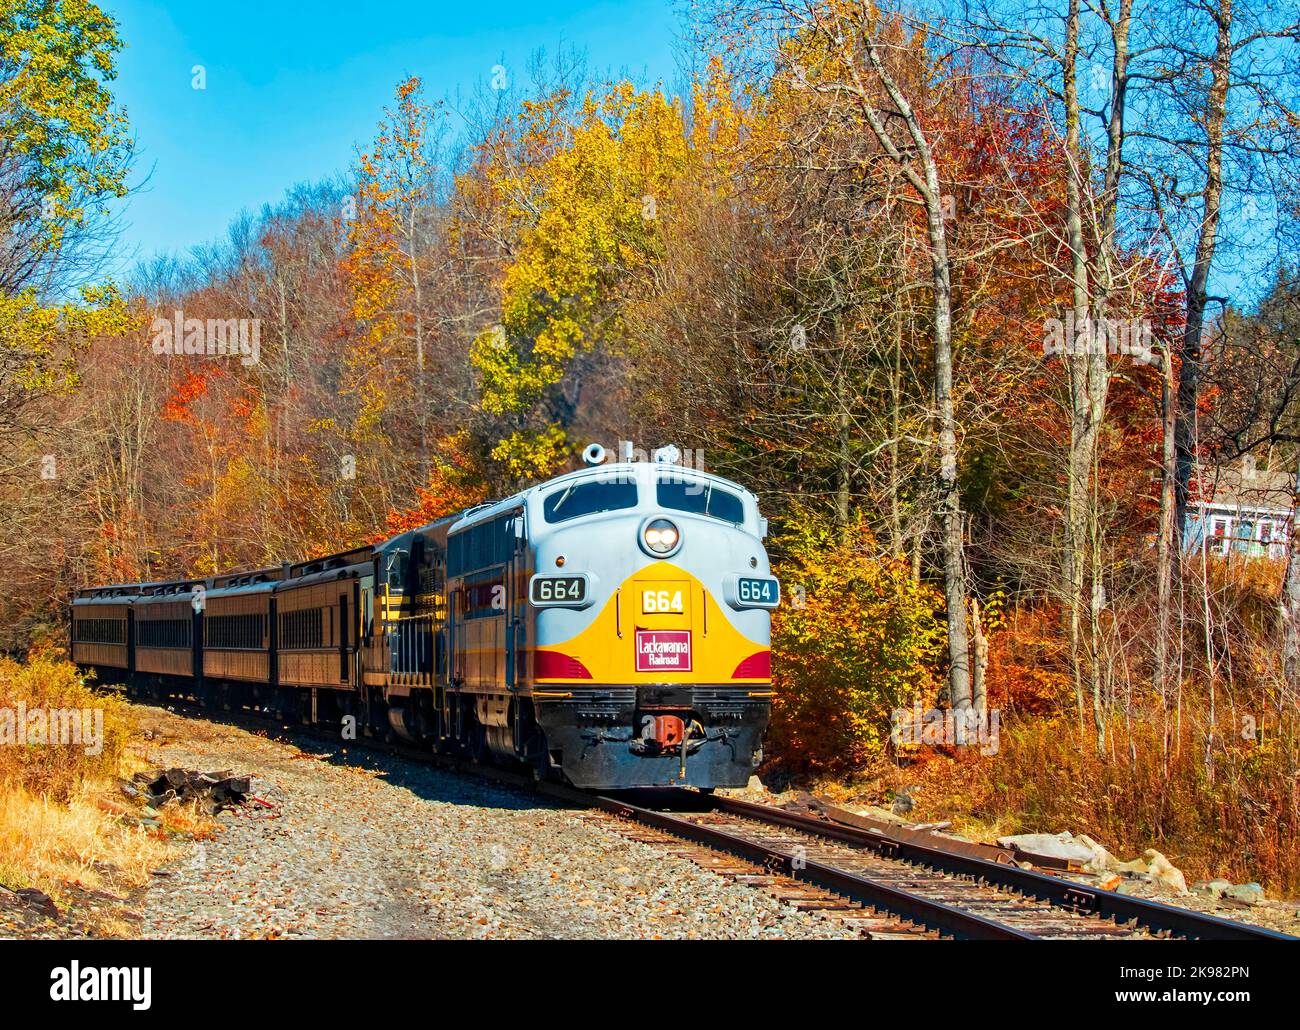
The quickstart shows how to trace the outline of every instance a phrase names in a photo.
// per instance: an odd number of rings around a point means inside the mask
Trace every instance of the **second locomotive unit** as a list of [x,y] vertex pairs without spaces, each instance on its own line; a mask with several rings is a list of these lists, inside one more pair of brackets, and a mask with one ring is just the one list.
[[337,721],[480,759],[525,762],[541,776],[561,776],[577,787],[599,789],[665,785],[744,786],[759,761],[771,704],[770,611],[780,599],[763,544],[767,529],[753,494],[728,479],[661,461],[599,464],[599,448],[590,448],[590,466],[368,547],[301,563],[198,580],[117,585],[84,590],[73,604],[73,659],[109,679],[158,694],[183,694],[213,705],[261,707],[307,721]]

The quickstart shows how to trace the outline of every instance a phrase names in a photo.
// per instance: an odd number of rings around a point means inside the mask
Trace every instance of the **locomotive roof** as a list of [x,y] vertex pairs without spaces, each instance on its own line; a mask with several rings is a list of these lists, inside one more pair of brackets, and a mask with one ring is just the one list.
[[[487,503],[468,510],[458,516],[450,516],[456,523],[449,528],[449,533],[454,533],[518,507],[531,497],[564,484],[591,478],[606,478],[620,473],[635,481],[649,470],[663,471],[675,476],[692,477],[726,487],[745,495],[752,496],[751,492],[735,482],[716,475],[689,467],[662,462],[618,462],[585,467],[524,489],[499,501]],[[448,521],[444,519],[433,525]]]

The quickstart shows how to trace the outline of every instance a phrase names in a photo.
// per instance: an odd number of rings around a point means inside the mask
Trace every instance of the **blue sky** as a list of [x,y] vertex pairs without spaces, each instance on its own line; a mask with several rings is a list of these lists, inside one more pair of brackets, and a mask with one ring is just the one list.
[[[276,201],[295,183],[322,179],[349,166],[357,144],[368,143],[399,79],[421,75],[431,99],[472,90],[502,63],[514,82],[534,52],[581,47],[592,73],[625,71],[639,79],[672,83],[676,78],[674,48],[679,23],[669,0],[554,0],[535,4],[517,0],[451,4],[400,0],[372,5],[321,0],[311,3],[229,0],[218,3],[100,0],[118,20],[125,46],[114,88],[129,117],[141,151],[137,179],[149,178],[126,207],[119,266],[162,252],[180,253],[222,235],[238,212]],[[204,65],[206,89],[192,89],[193,66]]]
[[[413,74],[424,78],[429,99],[472,93],[502,63],[512,81],[523,85],[529,57],[541,49],[551,55],[576,46],[585,53],[590,74],[624,73],[643,83],[677,83],[676,43],[681,26],[672,0],[501,0],[453,4],[397,0],[372,5],[324,0],[297,2],[99,0],[119,21],[125,46],[113,88],[127,112],[140,149],[136,180],[141,186],[125,208],[121,244],[105,271],[116,276],[160,251],[184,256],[190,247],[221,238],[239,213],[279,201],[293,185],[327,178],[351,165],[357,145],[369,143],[397,82]],[[1257,293],[1276,253],[1267,237],[1216,262],[1216,286],[1241,297]],[[207,88],[192,88],[194,65],[203,65]],[[1241,229],[1230,209],[1227,228]]]

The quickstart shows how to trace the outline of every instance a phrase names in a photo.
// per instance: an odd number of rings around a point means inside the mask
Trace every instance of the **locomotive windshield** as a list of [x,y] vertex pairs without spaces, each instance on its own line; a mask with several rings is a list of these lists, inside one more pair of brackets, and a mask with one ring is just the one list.
[[610,479],[606,480],[588,480],[572,483],[564,488],[557,490],[545,498],[543,504],[543,515],[546,522],[556,523],[591,514],[637,507],[637,483],[622,480]]
[[709,482],[674,476],[660,479],[657,485],[657,501],[659,506],[711,517],[738,525],[744,522],[743,504],[739,496],[715,486]]

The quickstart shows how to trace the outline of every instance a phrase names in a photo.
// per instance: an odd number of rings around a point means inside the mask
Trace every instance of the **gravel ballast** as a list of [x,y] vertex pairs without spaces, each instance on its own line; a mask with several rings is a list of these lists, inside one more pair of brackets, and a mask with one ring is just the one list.
[[762,891],[731,882],[648,844],[631,841],[525,792],[342,743],[336,750],[314,739],[275,740],[228,725],[141,708],[156,737],[146,748],[145,760],[158,767],[229,768],[252,778],[250,806],[220,814],[215,839],[187,844],[184,852],[132,906],[141,914],[138,935],[147,938],[859,938],[863,934],[836,917],[799,911]]

